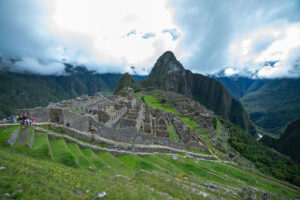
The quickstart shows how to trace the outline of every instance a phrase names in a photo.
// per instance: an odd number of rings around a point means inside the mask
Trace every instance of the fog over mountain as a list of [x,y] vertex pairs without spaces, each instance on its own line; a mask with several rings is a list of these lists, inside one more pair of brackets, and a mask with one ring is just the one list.
[[212,74],[224,69],[228,75],[235,74],[253,74],[258,78],[291,77],[298,77],[300,72],[300,2],[296,0],[278,1],[267,0],[263,1],[256,0],[252,1],[214,1],[194,0],[189,1],[169,0],[129,0],[125,1],[117,0],[108,1],[86,0],[43,1],[25,0],[2,0],[0,4],[0,66],[5,67],[9,66],[14,71],[25,71],[43,74],[64,74],[64,63],[68,63],[85,66],[100,73],[115,72],[127,72],[141,74],[148,74],[158,57],[167,50],[172,50],[186,68],[198,73]]

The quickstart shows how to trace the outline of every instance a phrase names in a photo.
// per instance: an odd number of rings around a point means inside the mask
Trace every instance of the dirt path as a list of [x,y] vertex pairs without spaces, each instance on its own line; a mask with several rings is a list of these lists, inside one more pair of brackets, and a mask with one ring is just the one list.
[[28,141],[30,134],[29,132],[30,128],[29,126],[25,131],[21,133],[19,137],[18,136],[17,144],[20,144]]

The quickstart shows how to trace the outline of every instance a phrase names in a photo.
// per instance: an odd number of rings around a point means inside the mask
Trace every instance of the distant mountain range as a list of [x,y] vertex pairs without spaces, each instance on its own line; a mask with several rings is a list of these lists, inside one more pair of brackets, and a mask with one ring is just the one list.
[[221,82],[228,90],[232,96],[240,100],[249,114],[251,121],[263,131],[270,133],[279,135],[288,123],[300,117],[300,78],[265,79],[253,79],[236,75],[228,77],[218,75],[211,77]]
[[[114,89],[121,74],[98,74],[92,71],[87,70],[85,67],[74,66],[67,64],[65,70],[68,75],[62,75],[58,76],[52,75],[43,75],[24,73],[17,73],[4,70],[0,71],[0,118],[4,118],[15,113],[15,109],[21,108],[41,106],[46,106],[50,102],[54,102],[77,97],[84,94],[92,95],[96,92],[102,91],[108,93],[113,93]],[[146,76],[133,75],[133,78],[137,81],[144,79]]]

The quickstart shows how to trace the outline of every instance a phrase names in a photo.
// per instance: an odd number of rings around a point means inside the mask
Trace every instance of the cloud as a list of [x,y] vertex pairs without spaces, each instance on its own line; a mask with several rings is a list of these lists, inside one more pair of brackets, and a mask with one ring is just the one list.
[[143,39],[147,39],[153,37],[155,37],[155,33],[147,33],[142,36]]
[[163,30],[163,33],[169,33],[171,36],[173,41],[179,38],[180,37],[180,33],[176,30],[178,29],[173,28],[175,29],[167,29]]
[[[171,50],[187,69],[204,74],[212,73],[229,68],[233,69],[227,73],[235,72],[248,74],[253,71],[259,77],[295,76],[299,74],[300,18],[300,0],[270,0],[262,1],[258,0],[246,1],[228,0],[224,1],[212,0],[191,0],[187,1],[175,0],[129,0],[125,1],[115,0],[106,1],[92,0],[57,0],[47,1],[25,0],[8,0],[0,2],[0,53],[3,60],[16,59],[17,63],[9,64],[15,69],[40,73],[59,74],[63,73],[62,62],[80,65],[84,65],[89,69],[94,70],[100,73],[133,71],[130,66],[135,66],[134,72],[144,74],[150,71],[157,58],[167,50]],[[272,65],[265,64],[277,61]]]
[[234,75],[238,73],[238,71],[232,68],[227,68],[224,72],[224,73],[226,76],[230,76]]
[[133,30],[126,34],[127,37],[131,35],[135,35],[136,34],[136,30]]
[[[275,0],[260,1],[256,0],[250,1],[237,1],[233,0],[223,1],[211,0],[213,1],[198,0],[184,1],[176,0],[170,2],[173,9],[173,18],[184,34],[183,38],[180,42],[178,48],[187,51],[189,56],[182,61],[184,65],[194,71],[202,73],[213,73],[229,67],[230,66],[241,71],[254,67],[250,70],[258,70],[262,68],[265,61],[275,60],[282,59],[284,53],[276,56],[276,52],[272,52],[267,48],[276,49],[272,45],[276,44],[276,41],[281,40],[286,34],[282,30],[300,22],[300,2],[296,0],[289,0],[285,1]],[[300,36],[295,36],[293,40],[300,40]],[[260,57],[259,62],[254,61]],[[280,51],[285,51],[283,47]]]
[[[123,73],[133,65],[137,68],[136,71],[140,71],[144,73],[152,66],[159,55],[168,50],[176,51],[177,41],[174,41],[169,37],[162,33],[163,30],[173,28],[180,30],[176,25],[172,19],[171,11],[166,5],[168,0],[156,0],[150,1],[130,0],[126,1],[113,0],[109,1],[87,0],[55,0],[51,1],[19,0],[11,0],[7,1],[0,1],[0,53],[8,59],[11,58],[26,61],[30,58],[36,60],[36,62],[25,62],[21,65],[15,65],[14,68],[19,67],[24,68],[24,64],[32,64],[37,72],[43,71],[37,69],[37,63],[52,63],[57,64],[63,61],[74,64],[83,65],[98,72],[119,72]],[[46,64],[39,67],[51,67],[59,71],[61,68],[54,65]],[[157,49],[155,44],[159,41],[163,41],[163,44]],[[44,70],[50,73],[61,73],[61,72],[53,70]],[[150,41],[144,39],[152,37]]]

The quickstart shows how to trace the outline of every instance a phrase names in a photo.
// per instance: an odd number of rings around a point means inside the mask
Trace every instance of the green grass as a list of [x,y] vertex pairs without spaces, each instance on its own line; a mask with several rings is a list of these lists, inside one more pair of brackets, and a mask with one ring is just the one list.
[[49,140],[53,156],[53,160],[55,161],[71,167],[78,168],[79,166],[79,164],[75,157],[70,151],[64,139],[51,139]]
[[100,160],[102,160],[109,165],[116,171],[122,175],[129,177],[133,177],[135,175],[136,171],[126,165],[115,157],[109,153],[104,151],[103,151],[95,153],[102,159]]
[[[179,155],[175,157],[164,154],[153,154],[140,157],[133,154],[123,155],[116,157],[106,152],[94,152],[90,149],[80,149],[77,144],[71,143],[67,143],[62,139],[50,140],[54,159],[50,159],[47,141],[47,135],[36,132],[32,149],[25,145],[21,154],[14,151],[18,146],[9,147],[5,145],[0,145],[0,166],[6,167],[0,170],[0,199],[6,193],[11,194],[13,199],[92,199],[93,194],[104,191],[108,194],[104,199],[167,199],[166,193],[175,199],[204,199],[197,191],[201,191],[209,194],[211,199],[223,198],[224,199],[241,199],[240,193],[243,187],[254,187],[260,190],[266,190],[268,193],[275,193],[294,199],[300,195],[299,188],[298,191],[286,183],[282,184],[277,180],[258,173],[246,171],[232,164],[228,164],[220,162],[187,158]],[[223,187],[228,188],[233,187],[237,189],[238,196],[236,197],[223,193]],[[208,183],[216,184],[219,188],[216,190],[212,190],[204,185]],[[182,173],[187,177],[188,181],[182,181],[175,179]],[[271,194],[271,199],[283,199],[275,195]],[[24,189],[22,193],[13,193],[20,188]],[[115,177],[116,173],[129,177]],[[70,163],[70,154],[73,159]],[[1,129],[1,131],[6,131],[6,129]]]
[[43,159],[51,159],[50,154],[50,152],[47,141],[47,137],[48,137],[46,133],[42,133],[35,131],[34,140],[34,141],[33,145],[31,149],[28,148],[28,152],[27,154],[33,157]]
[[158,109],[175,114],[180,114],[177,110],[173,108],[172,104],[171,104],[168,102],[164,103],[166,104],[161,104],[159,101],[159,95],[155,94],[157,95],[144,95],[144,100],[146,104],[147,104],[154,109]]
[[172,141],[179,142],[180,141],[179,137],[174,130],[173,126],[170,124],[168,124],[168,129],[170,134],[170,138]]
[[0,128],[0,145],[8,145],[7,142],[7,141],[10,137],[12,133],[20,127],[21,126],[15,125],[17,126],[10,126],[7,128]]
[[[44,160],[38,160],[21,154],[13,153],[7,149],[0,148],[0,166],[4,166],[6,168],[0,171],[0,198],[2,198],[5,193],[9,193],[12,199],[55,199],[92,199],[94,194],[105,189],[108,185],[112,183],[111,179],[104,178],[101,174],[94,173],[87,170],[80,170],[57,163]],[[22,193],[12,194],[19,189],[23,189]],[[107,191],[108,195],[113,195],[111,190]]]
[[82,152],[92,165],[96,167],[96,169],[101,170],[103,173],[111,175],[115,174],[112,169],[108,168],[109,167],[105,165],[105,164],[91,149],[88,148],[82,149]]
[[82,109],[84,108],[80,107],[78,108],[77,108],[71,111],[74,113],[84,110]]
[[165,177],[161,175],[153,176],[155,175],[151,174],[145,172],[141,172],[133,179],[138,182],[142,182],[159,191],[166,193],[171,196],[176,198],[177,199],[206,199],[203,197],[190,190],[182,190],[182,185],[180,182],[178,183],[175,181],[170,181],[172,180],[167,181],[168,177]]
[[197,127],[201,125],[200,124],[189,117],[179,117],[186,125],[187,126],[191,129],[194,130],[196,126]]
[[149,162],[144,160],[144,159],[133,154],[124,154],[126,155],[121,155],[117,157],[117,158],[128,166],[135,170],[135,171],[144,170],[151,171],[155,170],[156,171],[162,171],[161,169],[157,167],[153,164]]
[[88,160],[83,154],[81,151],[81,150],[76,143],[67,143],[69,149],[75,157],[77,161],[78,161],[81,168],[88,169],[91,165],[91,164]]

